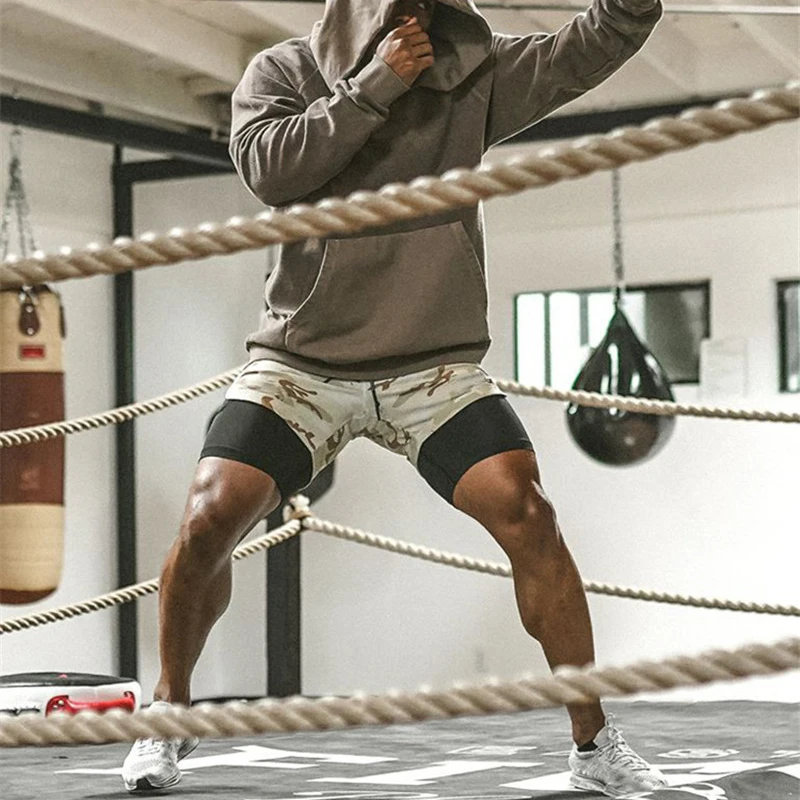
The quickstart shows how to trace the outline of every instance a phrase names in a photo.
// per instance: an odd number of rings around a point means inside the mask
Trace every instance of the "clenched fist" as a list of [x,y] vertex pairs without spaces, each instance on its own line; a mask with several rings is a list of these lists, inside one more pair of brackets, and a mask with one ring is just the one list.
[[427,33],[423,30],[416,17],[411,17],[402,25],[391,31],[379,44],[376,51],[377,55],[409,86],[413,84],[422,72],[434,63],[433,47]]

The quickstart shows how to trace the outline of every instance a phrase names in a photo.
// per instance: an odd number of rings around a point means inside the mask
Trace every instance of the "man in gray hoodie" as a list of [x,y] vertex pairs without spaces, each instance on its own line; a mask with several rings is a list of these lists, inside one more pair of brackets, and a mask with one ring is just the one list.
[[[255,524],[310,481],[354,438],[362,435],[404,456],[445,500],[482,524],[502,547],[512,564],[518,607],[526,630],[540,642],[551,667],[591,664],[594,659],[591,623],[581,580],[543,490],[532,445],[513,408],[479,365],[489,346],[483,229],[480,208],[473,206],[371,229],[367,233],[284,244],[266,286],[260,328],[248,338],[249,360],[210,426],[180,531],[163,568],[160,598],[161,675],[155,690],[156,709],[190,702],[190,677],[209,631],[230,599],[232,550]],[[243,181],[254,195],[270,207],[305,203],[478,164],[488,148],[523,130],[610,76],[642,46],[661,15],[660,0],[599,0],[556,33],[510,36],[493,33],[471,0],[328,0],[323,18],[309,37],[290,39],[255,56],[234,95],[231,155]],[[575,745],[570,757],[573,786],[619,797],[664,786],[664,778],[626,745],[619,731],[596,704],[568,706]],[[177,762],[196,746],[196,740],[148,739],[135,744],[122,770],[129,791],[169,788],[180,780]]]

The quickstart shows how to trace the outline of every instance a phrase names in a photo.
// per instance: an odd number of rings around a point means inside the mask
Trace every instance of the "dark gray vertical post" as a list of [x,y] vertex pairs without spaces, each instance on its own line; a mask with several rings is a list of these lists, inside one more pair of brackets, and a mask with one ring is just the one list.
[[[301,662],[301,536],[297,536],[267,551],[267,678],[268,696],[283,697],[301,694],[302,689]],[[301,492],[314,504],[332,488],[335,472],[335,465],[331,464],[324,468],[309,486]],[[282,525],[282,511],[280,507],[267,518],[267,526],[270,531]]]
[[[121,587],[137,582],[135,463],[135,426],[133,420],[116,426],[117,560],[117,584]],[[114,276],[115,372],[115,406],[121,406],[134,402],[134,335],[133,312],[133,273],[127,273]],[[138,679],[137,603],[127,603],[119,607],[117,643],[119,675]],[[113,183],[114,217],[114,236],[133,236],[133,188],[131,182],[121,178],[116,172],[122,163],[122,148],[116,145],[115,150]]]
[[[301,694],[301,538],[297,536],[269,550],[267,557],[267,694],[272,697],[285,697]],[[267,526],[270,531],[282,525],[282,512],[280,508],[268,517]]]

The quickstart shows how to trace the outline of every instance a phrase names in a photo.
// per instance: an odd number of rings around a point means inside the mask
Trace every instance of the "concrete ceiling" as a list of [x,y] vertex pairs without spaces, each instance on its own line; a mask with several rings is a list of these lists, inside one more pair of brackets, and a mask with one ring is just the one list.
[[[71,103],[99,104],[108,111],[167,124],[197,126],[224,132],[227,122],[228,96],[250,58],[259,50],[291,36],[306,35],[324,7],[318,2],[281,2],[269,0],[0,0],[0,76],[3,92],[63,98]],[[744,93],[758,88],[783,84],[800,76],[800,16],[732,13],[733,0],[684,0],[680,6],[673,5],[641,54],[602,86],[566,107],[561,113],[574,113],[689,100],[693,98]],[[575,11],[530,9],[538,0],[526,2],[526,10],[512,7],[523,0],[508,0],[503,9],[483,7],[487,18],[495,31],[515,34],[556,30],[570,19]],[[747,0],[746,10],[780,6],[797,9],[792,0]],[[673,13],[705,8],[725,13]]]

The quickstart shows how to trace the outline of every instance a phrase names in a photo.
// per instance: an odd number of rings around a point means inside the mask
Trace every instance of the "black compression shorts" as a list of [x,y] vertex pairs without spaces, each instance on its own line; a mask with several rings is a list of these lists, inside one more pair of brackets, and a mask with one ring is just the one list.
[[[313,465],[311,453],[288,423],[272,410],[248,401],[227,399],[211,420],[201,457],[221,457],[250,465],[270,475],[276,483],[284,500],[303,489],[313,478]],[[503,395],[492,395],[473,402],[435,430],[422,444],[417,463],[418,472],[438,494],[452,504],[455,487],[462,476],[475,464],[494,455],[513,450],[534,450],[521,421]]]

